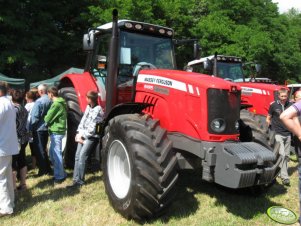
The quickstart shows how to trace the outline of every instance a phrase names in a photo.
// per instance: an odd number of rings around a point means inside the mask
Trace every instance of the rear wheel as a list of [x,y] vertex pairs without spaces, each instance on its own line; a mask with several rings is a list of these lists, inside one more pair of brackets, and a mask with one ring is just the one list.
[[67,129],[65,145],[63,148],[65,166],[68,168],[73,168],[74,164],[75,156],[75,152],[77,147],[77,143],[75,141],[75,137],[76,131],[82,116],[82,112],[81,112],[79,104],[77,95],[75,89],[72,87],[64,87],[59,90],[59,95],[64,98],[67,104]]
[[162,213],[165,208],[172,201],[173,193],[178,178],[177,165],[177,159],[172,149],[172,143],[167,137],[166,131],[159,126],[159,121],[151,119],[145,116],[128,114],[126,115],[121,115],[111,119],[105,130],[105,136],[103,137],[102,162],[104,181],[106,192],[113,207],[124,216],[129,219],[141,220],[153,217]]

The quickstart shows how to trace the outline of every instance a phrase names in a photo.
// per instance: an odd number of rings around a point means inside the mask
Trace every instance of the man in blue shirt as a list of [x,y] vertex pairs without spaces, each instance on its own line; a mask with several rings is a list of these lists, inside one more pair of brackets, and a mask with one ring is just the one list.
[[51,174],[51,169],[47,151],[46,151],[48,139],[48,129],[45,123],[44,118],[50,108],[52,103],[47,94],[47,86],[41,83],[38,87],[38,92],[40,96],[36,101],[31,112],[31,116],[30,129],[32,132],[33,138],[33,142],[35,146],[36,153],[37,163],[39,170],[38,176],[41,176],[47,174]]

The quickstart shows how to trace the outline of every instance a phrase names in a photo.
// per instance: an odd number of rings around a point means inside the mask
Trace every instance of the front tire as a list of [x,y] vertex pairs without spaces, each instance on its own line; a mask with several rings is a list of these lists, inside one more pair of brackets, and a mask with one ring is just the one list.
[[105,130],[105,135],[103,138],[102,161],[105,188],[110,201],[115,210],[119,212],[128,219],[142,220],[150,218],[160,214],[171,201],[174,194],[173,190],[178,179],[177,164],[177,159],[172,149],[172,142],[168,140],[166,131],[159,126],[159,121],[150,119],[149,117],[136,114],[121,115],[111,119]]

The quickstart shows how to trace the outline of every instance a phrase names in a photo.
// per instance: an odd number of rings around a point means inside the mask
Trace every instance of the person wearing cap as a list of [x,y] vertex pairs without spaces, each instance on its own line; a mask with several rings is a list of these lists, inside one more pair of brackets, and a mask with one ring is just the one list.
[[83,116],[78,127],[76,136],[74,140],[78,143],[75,158],[75,162],[73,174],[73,181],[72,185],[69,185],[68,188],[74,188],[82,186],[84,184],[87,159],[92,149],[95,148],[99,140],[99,135],[96,130],[96,125],[102,121],[104,117],[104,113],[102,109],[98,104],[98,93],[95,91],[88,91],[86,97],[88,105],[87,106]]
[[13,213],[14,203],[14,189],[13,184],[12,161],[12,156],[18,154],[19,151],[18,146],[18,142],[16,126],[16,112],[12,103],[7,96],[7,83],[0,81],[0,135],[1,139],[0,140],[0,216],[10,215]]
[[[300,119],[299,121],[301,114],[301,91],[299,90],[295,93],[294,97],[295,103],[290,107],[285,110],[280,116],[280,118],[284,124],[288,129],[290,131],[296,136],[295,142],[296,154],[298,157],[298,161],[299,187],[299,201],[300,215],[301,213],[301,130]],[[299,222],[301,225],[301,220],[299,217]]]

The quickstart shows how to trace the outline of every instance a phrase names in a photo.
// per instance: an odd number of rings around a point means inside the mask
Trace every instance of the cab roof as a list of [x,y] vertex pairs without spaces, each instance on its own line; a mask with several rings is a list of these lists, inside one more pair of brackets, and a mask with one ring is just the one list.
[[[230,56],[221,55],[217,55],[217,60],[220,61],[227,61],[242,62],[241,58],[240,57]],[[204,57],[196,60],[190,61],[188,64],[188,66],[191,66],[202,63],[208,60],[210,60],[210,61],[214,59],[215,55],[211,55],[211,56]]]
[[[118,19],[117,24],[120,29],[138,32],[145,33],[150,33],[163,36],[171,37],[175,34],[174,33],[173,29],[166,27],[158,25],[156,25],[148,23],[141,22],[129,20],[119,20]],[[108,23],[104,24],[95,28],[90,28],[89,31],[93,31],[93,29],[95,33],[102,32],[109,32],[112,28],[112,21]]]

